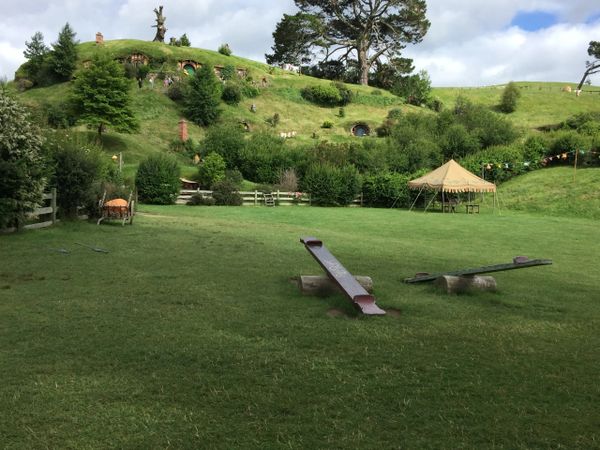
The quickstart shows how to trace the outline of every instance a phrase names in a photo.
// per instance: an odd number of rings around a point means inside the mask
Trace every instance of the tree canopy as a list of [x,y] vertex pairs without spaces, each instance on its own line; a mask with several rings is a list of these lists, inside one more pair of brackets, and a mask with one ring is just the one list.
[[46,183],[44,176],[41,152],[42,139],[39,132],[32,124],[24,108],[2,90],[0,91],[0,228],[21,223],[24,219],[25,213],[33,210],[41,199],[41,195]]
[[430,23],[426,17],[426,4],[424,0],[293,0],[300,11],[294,16],[285,15],[273,34],[275,42],[273,55],[266,55],[268,63],[291,63],[298,64],[310,58],[316,49],[323,53],[325,60],[334,59],[345,61],[355,58],[358,62],[360,83],[366,85],[369,81],[369,71],[374,64],[399,57],[403,49],[408,44],[420,42],[428,30]]
[[131,101],[130,92],[131,83],[126,77],[122,66],[105,54],[96,54],[89,67],[78,73],[73,92],[73,101],[80,121],[96,128],[100,136],[105,127],[109,125],[121,132],[131,132],[137,129],[138,125],[130,105]]
[[600,72],[600,41],[590,41],[587,52],[589,56],[591,56],[595,59],[592,61],[586,61],[586,70],[576,90],[581,90],[584,83],[588,76],[596,73]]
[[189,81],[189,90],[185,100],[185,109],[188,118],[197,124],[203,126],[207,126],[216,122],[222,112],[219,107],[222,90],[221,85],[216,76],[212,67],[208,65],[203,65]]
[[75,71],[77,59],[77,42],[75,39],[76,34],[67,22],[59,33],[57,42],[52,44],[52,48],[50,64],[53,71],[60,81],[69,81]]

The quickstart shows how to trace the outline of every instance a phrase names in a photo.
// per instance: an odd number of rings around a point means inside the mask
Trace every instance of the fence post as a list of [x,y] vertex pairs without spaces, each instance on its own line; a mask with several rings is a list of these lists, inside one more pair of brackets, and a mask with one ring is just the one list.
[[278,188],[277,193],[277,203],[279,206],[280,196],[280,191]]
[[360,206],[363,207],[363,192],[361,192],[360,197]]
[[52,195],[51,200],[51,209],[52,207],[51,219],[53,226],[56,222],[57,204],[57,190],[56,188],[52,188],[51,195]]
[[254,195],[254,206],[257,206],[258,202],[258,192],[259,191],[255,190]]

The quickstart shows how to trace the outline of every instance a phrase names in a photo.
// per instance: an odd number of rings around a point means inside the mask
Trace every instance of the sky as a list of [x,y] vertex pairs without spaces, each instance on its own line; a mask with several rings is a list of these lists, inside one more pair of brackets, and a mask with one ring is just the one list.
[[[472,0],[427,0],[427,16],[432,24],[422,43],[404,49],[404,56],[413,58],[415,67],[428,72],[434,86],[483,86],[515,81],[542,81],[579,82],[584,71],[589,41],[600,40],[600,2],[595,0],[487,0],[483,2]],[[18,0],[4,3],[0,18],[0,77],[13,78],[15,70],[25,61],[23,54],[25,44],[36,31],[42,31],[47,45],[55,42],[60,29],[69,21],[81,42],[94,40],[96,32],[101,31],[107,40],[124,38],[152,40],[155,32],[153,8],[163,4],[168,38],[186,33],[195,47],[216,50],[222,43],[228,43],[236,55],[264,62],[264,54],[269,53],[273,44],[272,33],[283,14],[296,12],[293,0]],[[600,76],[591,79],[596,84],[600,84]]]

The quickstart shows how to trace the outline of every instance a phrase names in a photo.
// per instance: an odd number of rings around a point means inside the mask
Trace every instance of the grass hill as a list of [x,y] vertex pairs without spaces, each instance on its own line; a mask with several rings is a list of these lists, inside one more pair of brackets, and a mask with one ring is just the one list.
[[[226,56],[214,51],[172,46],[160,43],[132,40],[106,41],[103,48],[115,58],[126,59],[133,54],[143,54],[150,58],[153,72],[177,73],[179,61],[191,60],[204,64],[225,66],[230,65],[245,70],[249,78],[259,84],[264,84],[258,97],[244,100],[237,106],[223,105],[223,121],[247,121],[253,130],[271,130],[276,133],[296,131],[297,136],[288,143],[294,145],[314,142],[313,136],[335,142],[341,142],[358,139],[350,135],[350,129],[358,122],[365,122],[373,129],[382,123],[391,109],[399,108],[405,111],[417,111],[430,114],[430,110],[403,104],[401,99],[386,91],[367,86],[349,85],[354,94],[354,101],[346,107],[344,117],[339,117],[338,108],[325,108],[316,106],[303,99],[300,94],[301,88],[312,85],[325,85],[331,82],[280,70],[261,63],[234,56]],[[166,150],[171,142],[177,138],[178,123],[183,114],[181,107],[166,96],[162,84],[156,83],[153,88],[148,83],[141,89],[132,87],[134,110],[142,125],[139,133],[131,135],[107,132],[104,144],[108,153],[123,152],[127,170],[131,170],[146,154]],[[587,86],[580,97],[562,90],[567,85],[574,89],[573,83],[523,83],[518,83],[522,94],[517,111],[507,116],[520,128],[531,129],[554,125],[577,113],[598,110],[600,106],[600,88]],[[458,95],[493,108],[498,105],[503,85],[478,88],[434,88],[432,94],[441,100],[446,108],[452,107]],[[70,84],[66,83],[44,88],[35,88],[20,94],[21,100],[32,105],[64,101],[69,96]],[[79,44],[80,66],[92,57],[99,47],[93,42]],[[190,123],[189,131],[191,139],[200,140],[204,135],[205,130]],[[274,129],[266,122],[276,113],[280,115],[280,122]],[[334,125],[329,129],[320,128],[326,120]],[[257,106],[256,114],[249,110],[252,104]]]
[[555,167],[532,172],[508,181],[500,186],[498,194],[501,208],[505,210],[517,210],[557,216],[585,217],[600,220],[600,170],[591,168],[587,169],[579,169],[575,171],[573,167]]

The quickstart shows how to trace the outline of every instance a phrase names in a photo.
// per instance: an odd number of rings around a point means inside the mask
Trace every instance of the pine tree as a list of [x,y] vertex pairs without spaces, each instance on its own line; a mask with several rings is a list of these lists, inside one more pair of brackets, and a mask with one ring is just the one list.
[[217,121],[221,113],[219,108],[221,93],[221,85],[216,76],[212,68],[208,65],[204,65],[191,79],[189,83],[189,92],[186,98],[186,111],[188,118],[197,124],[203,126],[211,125]]
[[189,47],[191,46],[191,42],[187,36],[187,35],[185,32],[181,37],[179,41],[180,41],[180,45],[183,47]]
[[66,81],[70,80],[76,68],[77,56],[77,47],[78,41],[75,41],[76,34],[67,22],[58,35],[58,41],[52,45],[51,60],[51,68],[59,81]]
[[45,59],[49,52],[49,48],[45,44],[43,34],[38,31],[32,37],[31,42],[25,42],[26,49],[23,53],[28,60],[25,66],[25,71],[29,79],[39,85],[39,79]]
[[131,101],[130,91],[131,83],[126,77],[123,67],[107,55],[97,54],[92,61],[90,67],[78,73],[73,92],[73,100],[79,121],[97,129],[99,139],[106,126],[110,125],[118,132],[132,132],[139,128],[130,105]]

